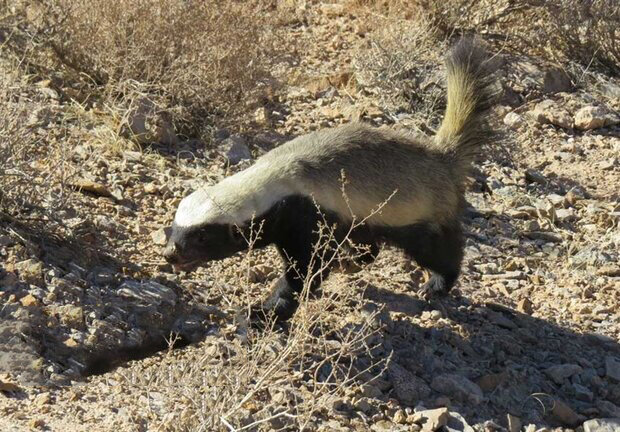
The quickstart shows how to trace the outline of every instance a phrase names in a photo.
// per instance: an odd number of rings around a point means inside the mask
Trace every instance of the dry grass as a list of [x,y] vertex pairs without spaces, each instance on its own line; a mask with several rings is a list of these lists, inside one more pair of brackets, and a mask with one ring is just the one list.
[[41,125],[55,121],[57,117],[53,106],[42,108],[34,102],[40,95],[28,93],[24,84],[18,77],[13,65],[3,63],[0,68],[3,77],[0,87],[0,210],[13,213],[38,207],[46,207],[52,211],[61,207],[66,199],[62,185],[66,179],[67,171],[64,166],[66,159],[66,147],[63,143],[62,132],[56,133],[39,129]]
[[73,0],[19,2],[13,9],[14,13],[5,15],[5,21],[19,26],[23,31],[20,35],[9,35],[7,44],[31,71],[40,74],[54,72],[68,90],[66,96],[91,104],[120,106],[126,109],[137,99],[146,95],[158,108],[165,109],[173,118],[177,129],[188,134],[197,134],[213,116],[231,121],[238,115],[246,112],[269,78],[269,64],[274,58],[275,42],[269,9],[259,1],[243,2],[137,0],[84,2]]
[[581,65],[581,70],[594,67],[616,74],[620,73],[620,5],[612,1],[588,2],[576,1],[549,1],[525,0],[520,2],[456,0],[441,2],[422,0],[401,0],[393,2],[370,0],[351,0],[348,5],[367,14],[375,29],[372,33],[368,44],[356,56],[356,76],[366,90],[380,98],[384,107],[393,112],[406,111],[415,114],[432,123],[437,123],[443,105],[442,98],[441,59],[450,41],[464,34],[476,33],[495,45],[496,50],[510,50],[534,53],[550,61],[564,65],[567,70],[579,69],[568,65],[573,62]]
[[[267,431],[271,430],[312,431],[339,411],[342,399],[361,392],[364,385],[371,383],[385,371],[389,357],[375,354],[380,345],[382,326],[377,318],[379,310],[365,310],[357,292],[340,285],[324,290],[320,298],[310,300],[309,287],[314,279],[321,277],[319,269],[305,278],[298,311],[283,329],[270,322],[260,332],[249,327],[243,313],[238,318],[238,322],[222,331],[227,337],[208,337],[201,348],[193,351],[191,355],[176,356],[171,350],[153,375],[135,374],[133,369],[120,373],[124,383],[140,391],[147,389],[165,394],[154,426],[171,431]],[[318,228],[320,233],[312,260],[325,259],[324,266],[337,265],[339,261],[355,259],[356,252],[346,248],[348,237],[339,242],[335,240],[333,228],[322,223]],[[246,271],[240,271],[238,279],[228,282],[240,288],[236,294],[249,305],[253,300],[248,276],[256,253],[251,246],[260,232],[258,226],[256,234],[248,238],[250,248],[242,264]],[[240,302],[239,298],[222,302]]]
[[394,113],[403,112],[412,112],[427,121],[437,122],[444,103],[443,99],[444,81],[440,72],[442,63],[441,56],[446,43],[424,15],[418,14],[412,19],[389,16],[378,16],[374,18],[382,22],[374,33],[367,46],[357,53],[354,65],[357,80],[365,89],[379,99],[382,105]]
[[587,67],[594,65],[616,75],[620,75],[620,4],[613,0],[605,0],[590,2],[576,0],[566,1],[553,0],[541,2],[538,7],[542,9],[545,24],[532,33],[531,43],[544,47],[547,56],[559,61],[566,59],[577,61]]

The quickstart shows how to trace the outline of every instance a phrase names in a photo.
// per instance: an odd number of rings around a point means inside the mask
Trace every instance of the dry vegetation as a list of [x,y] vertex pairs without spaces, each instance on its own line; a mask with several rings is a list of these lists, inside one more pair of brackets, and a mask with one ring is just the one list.
[[171,113],[180,132],[195,134],[208,126],[208,119],[214,117],[228,121],[245,112],[259,94],[269,77],[269,64],[277,57],[276,42],[268,8],[260,2],[228,2],[225,8],[214,1],[180,1],[142,0],[117,2],[97,1],[88,3],[70,0],[5,2],[4,17],[5,24],[19,28],[21,32],[14,34],[5,27],[4,49],[11,51],[29,72],[48,75],[61,82],[66,92],[65,96],[86,104],[127,109],[134,98],[146,95],[161,108]]
[[[116,183],[126,186],[145,177],[154,181],[161,171],[195,174],[175,151],[174,144],[146,143],[127,132],[133,114],[148,100],[150,121],[170,123],[179,141],[197,138],[203,155],[214,151],[213,131],[225,125],[234,131],[248,131],[251,115],[258,106],[278,103],[276,77],[281,56],[304,55],[309,49],[286,35],[287,28],[308,25],[296,2],[239,1],[169,0],[81,0],[24,1],[2,0],[0,12],[0,234],[12,238],[13,224],[52,231],[58,236],[74,236],[73,221],[79,217],[87,220],[97,208],[70,186],[90,169],[89,160],[103,173],[96,178],[103,184],[125,170],[126,154],[141,152],[148,160],[146,173],[131,173]],[[380,308],[367,309],[358,289],[338,290],[338,282],[328,285],[320,299],[305,300],[288,328],[248,329],[239,317],[213,311],[219,334],[207,335],[189,359],[179,349],[161,353],[142,366],[122,367],[99,382],[112,391],[86,390],[126,411],[108,411],[85,397],[82,403],[110,429],[133,424],[154,430],[181,431],[300,430],[331,430],[330,419],[354,410],[347,401],[373,398],[374,383],[386,384],[391,348],[382,344],[385,325]],[[432,133],[443,111],[444,80],[441,75],[441,58],[453,39],[464,33],[480,33],[496,51],[528,52],[565,66],[570,71],[596,70],[617,77],[620,72],[620,7],[617,1],[539,1],[405,0],[393,1],[355,0],[341,2],[346,12],[366,19],[365,41],[356,48],[352,67],[361,98],[374,100],[392,121],[402,112],[413,116],[416,128]],[[254,281],[258,261],[273,263],[273,250],[209,268],[214,287],[208,301],[225,310],[242,309],[273,279],[274,270],[258,284]],[[151,240],[140,228],[129,228],[139,211],[151,212],[149,223],[169,214],[187,188],[186,184],[161,192],[161,200],[138,194],[128,197],[136,202],[118,228],[118,236]],[[132,259],[146,262],[137,274],[127,271],[129,255],[101,239],[107,234],[97,226],[96,248],[117,260],[123,276],[164,278],[160,262],[145,260],[158,252],[152,245],[133,249]],[[68,405],[84,395],[78,386],[74,393],[58,396],[58,401]],[[370,421],[361,408],[355,407],[361,428]],[[384,403],[390,413],[406,412],[389,399]],[[188,288],[184,295],[202,303],[204,299]],[[87,155],[77,160],[73,152],[88,147]],[[73,257],[82,252],[85,243],[76,242]],[[175,279],[175,289],[195,282]],[[207,167],[209,160],[195,162],[195,168]],[[0,303],[18,303],[0,295]],[[29,258],[28,252],[20,251],[20,259]],[[110,203],[107,212],[119,211]],[[12,407],[0,415],[15,413]],[[412,336],[404,330],[403,340]]]

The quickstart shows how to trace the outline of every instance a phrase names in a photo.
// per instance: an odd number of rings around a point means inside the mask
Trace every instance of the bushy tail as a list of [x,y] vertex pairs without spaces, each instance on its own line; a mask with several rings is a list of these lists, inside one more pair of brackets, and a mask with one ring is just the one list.
[[495,81],[493,75],[497,67],[488,57],[485,50],[477,40],[469,38],[460,40],[452,49],[446,60],[447,74],[447,108],[440,128],[435,138],[436,145],[445,153],[452,156],[456,165],[456,174],[463,181],[469,170],[473,159],[483,145],[491,140],[493,135],[487,123],[488,111],[491,106],[496,95]]

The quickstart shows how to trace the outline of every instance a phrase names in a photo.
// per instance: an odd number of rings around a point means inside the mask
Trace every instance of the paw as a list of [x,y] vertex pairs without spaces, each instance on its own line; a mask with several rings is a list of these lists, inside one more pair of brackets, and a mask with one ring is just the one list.
[[266,302],[253,305],[250,309],[250,313],[249,320],[252,327],[259,328],[263,328],[272,322],[279,323],[285,322],[292,317],[297,308],[297,301],[286,299],[280,297],[278,298],[269,298]]
[[427,301],[447,295],[450,289],[447,285],[444,278],[441,276],[436,275],[432,275],[428,282],[425,283],[418,291],[418,295],[422,298]]

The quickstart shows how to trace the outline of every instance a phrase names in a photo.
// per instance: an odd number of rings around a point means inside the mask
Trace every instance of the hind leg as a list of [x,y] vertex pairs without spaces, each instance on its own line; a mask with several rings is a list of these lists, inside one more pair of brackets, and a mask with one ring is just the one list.
[[432,272],[431,279],[420,288],[420,294],[426,299],[447,294],[453,286],[457,279],[460,272],[461,263],[463,256],[463,240],[462,233],[459,223],[451,226],[446,226],[435,229],[425,225],[418,225],[405,228],[399,243],[406,253],[411,257],[421,266]]

